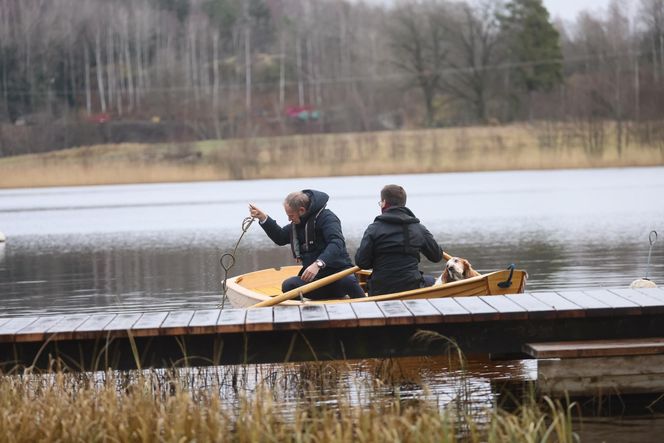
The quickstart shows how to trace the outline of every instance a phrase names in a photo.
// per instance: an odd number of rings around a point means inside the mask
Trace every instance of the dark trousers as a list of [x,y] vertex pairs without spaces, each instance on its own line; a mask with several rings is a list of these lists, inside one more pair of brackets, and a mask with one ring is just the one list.
[[[341,298],[347,295],[351,298],[362,298],[366,296],[354,275],[350,275],[331,283],[323,287],[304,294],[304,297],[314,300],[332,299]],[[282,292],[286,292],[302,286],[306,284],[299,276],[288,278],[282,282]]]

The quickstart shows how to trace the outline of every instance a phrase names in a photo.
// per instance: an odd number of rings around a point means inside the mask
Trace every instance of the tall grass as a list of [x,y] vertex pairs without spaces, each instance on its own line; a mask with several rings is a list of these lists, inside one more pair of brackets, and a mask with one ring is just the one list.
[[[27,155],[0,159],[0,187],[14,187],[243,179],[389,174],[500,170],[638,166],[664,165],[664,148],[646,137],[613,136],[618,131],[612,123],[596,122],[592,124],[544,123],[529,125],[453,128],[346,134],[321,134],[259,138],[243,140],[221,140],[182,144],[143,145],[139,144],[104,145],[71,149],[44,154]],[[638,134],[635,129],[631,131],[621,130],[620,134]]]
[[532,399],[512,414],[495,407],[473,412],[452,402],[442,408],[424,386],[420,397],[402,398],[399,387],[406,383],[422,383],[401,370],[395,362],[375,361],[368,377],[347,378],[343,363],[309,363],[293,365],[287,370],[271,366],[253,371],[245,366],[158,371],[154,370],[128,372],[35,374],[7,375],[0,377],[0,442],[66,441],[223,441],[246,442],[266,441],[319,442],[377,441],[430,442],[574,441],[575,435],[571,425],[572,410],[550,400],[539,402]]

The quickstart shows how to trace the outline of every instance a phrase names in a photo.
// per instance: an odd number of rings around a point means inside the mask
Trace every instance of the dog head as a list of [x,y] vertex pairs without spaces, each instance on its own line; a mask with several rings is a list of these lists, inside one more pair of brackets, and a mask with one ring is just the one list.
[[451,257],[446,263],[443,273],[441,277],[442,283],[446,283],[465,279],[473,276],[472,268],[468,260],[462,258],[456,257]]

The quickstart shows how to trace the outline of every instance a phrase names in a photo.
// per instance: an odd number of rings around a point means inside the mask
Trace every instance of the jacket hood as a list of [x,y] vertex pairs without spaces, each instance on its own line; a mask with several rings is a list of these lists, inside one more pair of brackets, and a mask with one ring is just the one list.
[[411,210],[406,207],[392,207],[387,209],[384,213],[376,217],[374,221],[381,221],[386,223],[397,224],[411,224],[418,223],[421,221],[415,217]]
[[313,190],[306,189],[301,191],[308,196],[310,200],[310,204],[308,209],[306,213],[300,218],[305,221],[309,219],[312,214],[317,214],[327,203],[329,199],[329,195],[321,191]]

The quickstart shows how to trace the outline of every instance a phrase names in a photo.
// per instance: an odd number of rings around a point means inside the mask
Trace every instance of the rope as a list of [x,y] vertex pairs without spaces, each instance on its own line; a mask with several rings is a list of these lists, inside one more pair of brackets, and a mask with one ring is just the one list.
[[230,271],[236,262],[235,255],[241,240],[255,219],[251,217],[246,217],[243,221],[241,226],[242,232],[233,249],[232,253],[224,253],[220,259],[220,264],[223,274],[223,278],[221,282],[222,299],[220,307],[223,311],[227,295],[227,280]]

